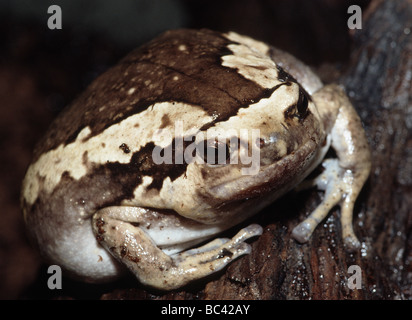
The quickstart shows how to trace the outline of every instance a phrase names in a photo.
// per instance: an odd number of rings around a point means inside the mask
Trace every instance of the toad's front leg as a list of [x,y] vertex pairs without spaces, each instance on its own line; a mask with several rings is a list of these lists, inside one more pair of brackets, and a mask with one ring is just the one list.
[[134,273],[141,283],[162,290],[172,290],[183,286],[188,283],[219,271],[239,256],[250,253],[250,246],[243,241],[254,236],[262,234],[262,228],[257,225],[251,225],[241,230],[231,239],[216,239],[201,247],[181,252],[170,256],[159,249],[152,239],[142,228],[137,226],[142,223],[144,218],[136,208],[124,207],[105,208],[93,215],[93,229],[99,243],[130,270]]
[[342,234],[346,247],[350,250],[358,248],[360,244],[353,230],[352,221],[353,211],[355,202],[363,186],[369,175],[371,166],[370,152],[366,137],[359,117],[341,88],[336,85],[328,85],[313,95],[321,115],[325,120],[325,126],[332,126],[330,130],[332,139],[331,144],[337,155],[338,159],[328,159],[323,162],[324,172],[314,180],[314,184],[325,191],[324,199],[311,215],[292,230],[293,237],[301,242],[306,242],[316,227],[327,215],[330,210],[336,205],[340,205],[341,211]]

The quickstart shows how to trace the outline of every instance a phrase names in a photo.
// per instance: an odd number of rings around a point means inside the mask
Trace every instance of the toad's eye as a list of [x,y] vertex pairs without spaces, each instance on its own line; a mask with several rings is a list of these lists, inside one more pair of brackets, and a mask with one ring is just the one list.
[[210,165],[221,165],[229,163],[230,155],[230,149],[228,144],[224,142],[220,141],[216,139],[205,140],[198,143],[197,147],[197,151],[200,156],[204,162]]
[[300,86],[299,92],[299,96],[297,102],[286,109],[284,113],[286,119],[291,119],[296,118],[300,121],[303,121],[307,116],[309,112],[308,107],[309,102],[311,98],[310,97],[308,93],[302,88]]
[[303,119],[306,117],[308,110],[308,103],[310,98],[309,97],[307,92],[302,88],[300,88],[299,93],[299,98],[297,104],[297,110],[299,119]]

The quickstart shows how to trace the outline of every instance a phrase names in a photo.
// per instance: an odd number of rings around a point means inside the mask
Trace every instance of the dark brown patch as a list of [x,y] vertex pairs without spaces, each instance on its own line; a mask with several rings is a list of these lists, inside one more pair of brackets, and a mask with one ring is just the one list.
[[120,255],[123,259],[128,253],[128,251],[127,246],[121,246],[120,249]]
[[125,154],[127,154],[131,152],[130,149],[126,143],[122,143],[119,147]]
[[263,71],[268,69],[268,67],[259,65],[247,65],[248,67],[253,68],[258,70]]
[[88,151],[84,151],[83,155],[82,156],[82,164],[86,166],[88,162]]
[[159,128],[162,129],[168,126],[172,123],[168,115],[166,114],[165,113],[162,117],[161,122],[161,124]]
[[233,253],[227,249],[225,248],[224,247],[218,255],[217,258],[222,258],[227,257],[231,258],[233,255]]
[[[275,88],[266,89],[240,75],[236,69],[222,66],[222,57],[233,53],[227,48],[232,42],[219,33],[207,30],[176,30],[167,32],[132,52],[117,64],[99,77],[85,90],[83,94],[60,114],[52,124],[46,136],[37,146],[35,153],[35,160],[44,152],[55,148],[61,144],[65,145],[75,140],[79,132],[84,128],[88,126],[92,131],[85,140],[100,133],[108,127],[132,115],[146,110],[155,103],[172,101],[185,103],[201,107],[210,115],[215,116],[214,121],[204,127],[204,129],[211,126],[216,122],[224,120],[236,115],[239,109],[247,106],[271,95]],[[128,95],[128,90],[132,85],[135,89],[136,94]],[[186,46],[187,50],[183,52],[177,48],[182,44]],[[104,112],[100,112],[102,104],[106,107]],[[284,81],[291,81],[291,77],[287,76]],[[112,115],[123,115],[117,118]],[[173,80],[177,75],[179,80]]]
[[104,230],[100,231],[100,227],[101,228],[105,225],[105,221],[101,218],[100,218],[96,220],[96,226],[98,227],[99,231],[99,233],[104,233]]
[[256,146],[260,149],[264,147],[266,143],[265,144],[265,140],[261,138],[257,138],[256,141]]
[[130,254],[127,255],[128,260],[129,260],[135,263],[139,263],[140,262],[140,258],[137,256],[133,256]]
[[[164,179],[168,177],[173,181],[185,173],[187,165],[184,160],[180,165],[176,160],[175,156],[177,152],[185,152],[176,150],[176,143],[174,139],[171,144],[165,148],[171,151],[172,157],[172,164],[158,164],[154,162],[152,154],[156,145],[152,142],[148,143],[138,151],[134,153],[128,163],[110,162],[98,165],[89,163],[90,173],[73,183],[73,187],[79,190],[83,188],[87,189],[87,193],[101,206],[115,205],[119,204],[121,200],[132,199],[134,190],[142,183],[142,176],[149,176],[153,178],[152,182],[147,188],[150,193],[152,189],[160,190],[163,184]],[[110,190],[111,197],[104,200],[101,194],[105,190]],[[83,194],[80,190],[79,194]]]
[[290,74],[283,69],[283,68],[278,65],[277,64],[278,79],[279,81],[284,82],[289,82],[298,83],[296,79]]

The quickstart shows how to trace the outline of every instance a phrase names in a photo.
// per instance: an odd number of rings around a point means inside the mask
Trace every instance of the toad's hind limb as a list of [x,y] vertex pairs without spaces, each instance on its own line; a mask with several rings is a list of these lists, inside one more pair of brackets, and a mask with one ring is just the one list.
[[[121,207],[117,207],[112,211],[103,209],[93,216],[93,229],[100,244],[134,273],[141,283],[162,290],[170,290],[178,288],[194,280],[199,279],[219,271],[239,256],[250,253],[250,245],[243,241],[262,234],[262,229],[259,225],[253,224],[239,231],[232,239],[218,238],[198,248],[193,249],[170,255],[163,252],[143,229],[137,226],[142,218],[139,214],[127,215],[123,217]],[[126,217],[128,221],[123,220]]]

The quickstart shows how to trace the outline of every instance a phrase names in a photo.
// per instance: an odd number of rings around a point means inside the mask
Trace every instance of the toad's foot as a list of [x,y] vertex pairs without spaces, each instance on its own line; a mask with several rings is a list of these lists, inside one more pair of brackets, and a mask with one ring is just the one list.
[[356,199],[353,195],[353,189],[352,185],[353,177],[353,173],[349,170],[344,170],[340,167],[337,159],[328,159],[323,162],[324,171],[310,183],[316,185],[321,189],[325,191],[324,199],[316,209],[303,221],[292,230],[292,237],[302,243],[307,242],[316,227],[327,215],[332,208],[337,205],[341,205],[341,216],[342,234],[345,245],[349,250],[354,250],[360,247],[360,243],[353,230],[352,223],[352,215],[354,203]]

